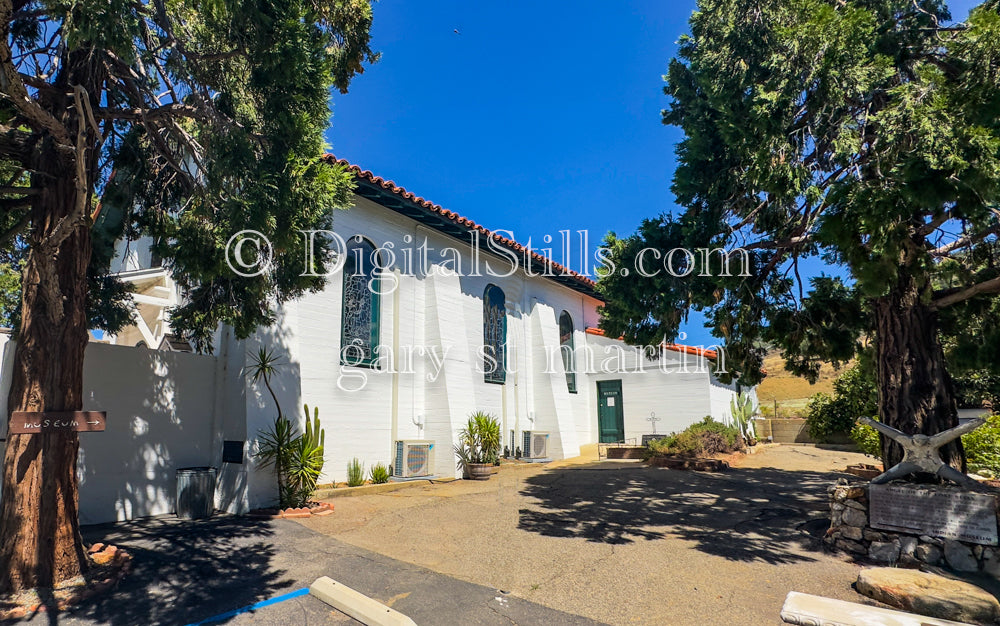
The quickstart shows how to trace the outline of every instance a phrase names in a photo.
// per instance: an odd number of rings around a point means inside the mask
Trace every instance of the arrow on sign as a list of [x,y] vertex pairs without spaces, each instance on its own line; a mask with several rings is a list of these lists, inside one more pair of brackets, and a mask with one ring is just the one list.
[[42,412],[16,411],[11,414],[9,434],[34,434],[52,432],[98,432],[105,431],[106,423],[106,412],[100,411],[46,411]]

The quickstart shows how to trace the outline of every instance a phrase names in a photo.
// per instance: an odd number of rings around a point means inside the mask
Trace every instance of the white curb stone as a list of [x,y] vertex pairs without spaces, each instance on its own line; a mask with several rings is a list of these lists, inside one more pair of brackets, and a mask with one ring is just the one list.
[[310,593],[331,606],[368,626],[416,626],[415,622],[410,618],[336,581],[324,576],[316,580],[309,588]]
[[828,598],[795,592],[790,592],[787,596],[780,615],[785,623],[805,626],[824,625],[847,626],[870,626],[874,625],[885,626],[969,626],[968,624],[874,607]]

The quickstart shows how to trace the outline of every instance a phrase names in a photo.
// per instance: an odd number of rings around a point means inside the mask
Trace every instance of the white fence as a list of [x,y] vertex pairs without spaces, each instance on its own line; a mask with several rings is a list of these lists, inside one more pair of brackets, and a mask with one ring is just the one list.
[[[175,505],[175,470],[183,467],[219,464],[218,440],[213,437],[216,427],[214,420],[216,364],[215,357],[91,343],[86,350],[84,380],[84,410],[107,411],[107,428],[105,432],[81,433],[78,472],[80,479],[80,520],[84,524],[118,521],[172,512]],[[6,411],[14,344],[6,334],[0,334],[0,406]],[[6,417],[1,428],[6,429]]]

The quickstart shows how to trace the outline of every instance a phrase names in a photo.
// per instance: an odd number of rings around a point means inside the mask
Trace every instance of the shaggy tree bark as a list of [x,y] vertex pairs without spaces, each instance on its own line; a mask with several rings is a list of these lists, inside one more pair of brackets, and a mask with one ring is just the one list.
[[[83,52],[70,54],[60,82],[65,90],[40,100],[44,109],[75,135],[75,151],[48,138],[32,176],[32,187],[41,190],[33,199],[31,214],[30,254],[23,272],[21,325],[18,330],[8,407],[8,420],[12,411],[42,411],[81,410],[84,354],[88,339],[87,316],[87,269],[91,254],[89,217],[91,174],[96,156],[95,135],[77,109],[96,106],[85,87],[75,80],[99,81],[102,77],[91,57]],[[83,573],[88,564],[79,528],[76,470],[79,441],[75,431],[33,434],[9,434],[3,463],[4,485],[0,507],[0,590],[13,591],[30,587],[48,587]]]
[[[912,277],[902,275],[896,290],[875,302],[879,415],[887,424],[908,434],[932,435],[958,425],[957,402],[951,380],[945,368],[944,355],[939,339],[937,313],[928,306],[920,288]],[[960,438],[941,448],[942,459],[957,470],[965,472],[965,459]],[[900,445],[885,437],[881,437],[883,461],[886,469],[902,461],[903,451]]]
[[[300,231],[328,231],[332,209],[350,207],[350,174],[324,162],[322,136],[328,125],[330,89],[346,92],[352,78],[379,57],[368,45],[373,13],[369,0],[291,0],[217,4],[210,10],[196,0],[129,2],[110,10],[107,0],[74,0],[71,4],[0,0],[0,246],[6,254],[28,255],[23,271],[22,308],[8,411],[82,410],[83,366],[89,323],[111,333],[128,324],[133,313],[127,286],[112,274],[113,238],[147,236],[157,241],[154,252],[166,259],[185,302],[171,312],[171,329],[209,352],[216,329],[226,323],[241,340],[273,320],[273,304],[322,287],[324,276],[303,270]],[[77,524],[77,434],[11,435],[5,452],[0,510],[0,591],[52,585],[80,573],[88,566]],[[261,229],[277,251],[270,271],[253,277],[235,275],[224,262],[234,233]],[[91,195],[100,192],[112,216],[92,233]]]

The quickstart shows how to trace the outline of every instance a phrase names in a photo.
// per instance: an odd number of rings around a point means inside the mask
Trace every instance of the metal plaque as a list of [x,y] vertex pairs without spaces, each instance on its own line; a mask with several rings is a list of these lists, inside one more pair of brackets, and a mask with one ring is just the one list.
[[990,495],[949,488],[937,488],[915,485],[871,484],[869,490],[870,526],[876,529],[889,530],[950,539],[985,545],[998,545],[997,511],[996,498]]
[[91,432],[104,431],[106,426],[106,412],[100,411],[56,411],[36,412],[14,411],[9,424],[9,434],[34,434],[46,432],[64,432],[68,431],[85,432]]

